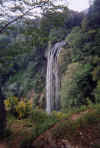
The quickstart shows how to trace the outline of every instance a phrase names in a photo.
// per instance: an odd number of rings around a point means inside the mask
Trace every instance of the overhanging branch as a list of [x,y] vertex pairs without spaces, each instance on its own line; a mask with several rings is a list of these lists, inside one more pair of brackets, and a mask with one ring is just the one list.
[[11,21],[6,24],[0,29],[0,33],[3,33],[8,27],[10,25],[18,20],[23,18],[27,13],[35,8],[43,8],[44,5],[45,7],[46,3],[47,5],[49,1],[42,1],[39,3],[35,3],[31,6],[33,7],[31,8],[21,15]]

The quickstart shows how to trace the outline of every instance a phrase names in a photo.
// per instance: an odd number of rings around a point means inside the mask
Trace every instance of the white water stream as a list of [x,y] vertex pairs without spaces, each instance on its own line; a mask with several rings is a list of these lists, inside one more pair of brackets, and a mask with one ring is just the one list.
[[59,110],[60,108],[60,97],[59,93],[60,85],[59,70],[59,66],[58,61],[59,54],[62,48],[65,44],[65,42],[63,41],[61,42],[59,42],[54,45],[51,49],[49,49],[47,60],[47,68],[46,83],[46,111],[49,113],[53,111],[54,110]]

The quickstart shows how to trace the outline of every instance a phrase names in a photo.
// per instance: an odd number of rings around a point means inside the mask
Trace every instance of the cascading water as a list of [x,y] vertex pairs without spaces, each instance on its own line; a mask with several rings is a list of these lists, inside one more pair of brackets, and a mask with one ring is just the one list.
[[60,106],[60,98],[59,93],[60,85],[59,70],[58,57],[60,52],[62,48],[65,44],[65,42],[63,41],[61,42],[56,43],[50,50],[49,48],[49,50],[47,58],[47,68],[46,83],[46,111],[49,113],[54,110],[59,110]]

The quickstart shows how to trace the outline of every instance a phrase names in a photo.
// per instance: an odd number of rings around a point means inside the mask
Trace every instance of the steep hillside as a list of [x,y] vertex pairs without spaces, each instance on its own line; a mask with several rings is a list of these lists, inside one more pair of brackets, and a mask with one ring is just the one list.
[[27,118],[28,119],[23,119],[19,120],[14,118],[8,118],[7,126],[8,126],[7,130],[6,130],[4,139],[0,142],[0,143],[2,147],[21,148],[53,148],[51,147],[57,148],[61,147],[66,148],[94,148],[99,148],[100,146],[100,105],[89,105],[89,106],[85,108],[81,108],[77,110],[69,111],[69,113],[65,113],[57,112],[50,114],[52,115],[47,115],[46,113],[41,110],[36,110],[30,115],[33,115]]
[[99,148],[100,146],[100,132],[99,134],[100,126],[100,115],[99,108],[100,110],[99,106],[98,109],[94,109],[92,108],[83,112],[75,113],[70,116],[69,115],[69,120],[68,118],[64,120],[63,120],[58,123],[52,128],[47,131],[38,137],[33,143],[33,147],[45,148],[49,147],[47,148],[53,147],[57,148],[61,147],[66,148],[86,148]]

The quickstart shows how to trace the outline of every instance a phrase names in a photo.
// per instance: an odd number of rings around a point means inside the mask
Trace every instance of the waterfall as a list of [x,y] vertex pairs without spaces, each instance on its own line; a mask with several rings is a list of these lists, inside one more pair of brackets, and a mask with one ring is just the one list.
[[62,48],[65,44],[65,42],[63,41],[61,42],[56,43],[50,50],[49,48],[49,50],[47,58],[47,67],[46,82],[46,111],[49,113],[54,110],[59,110],[60,106],[60,97],[59,93],[60,85],[59,70],[58,57],[60,52]]

